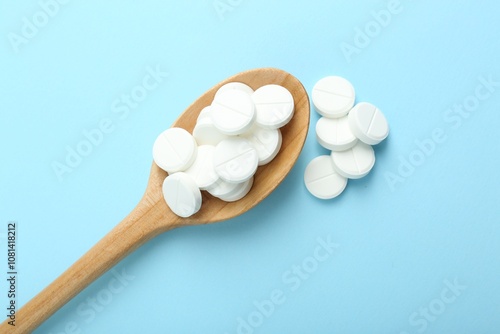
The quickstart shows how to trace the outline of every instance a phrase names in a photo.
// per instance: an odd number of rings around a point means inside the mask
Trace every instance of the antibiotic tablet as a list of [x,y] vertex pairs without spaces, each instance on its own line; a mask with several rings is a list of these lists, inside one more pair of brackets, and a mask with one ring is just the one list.
[[253,101],[249,94],[236,89],[231,89],[222,92],[215,97],[213,103],[212,101],[210,112],[213,123],[218,130],[224,134],[229,135],[236,135],[241,134],[249,130],[253,123],[255,118],[255,109]]
[[253,146],[257,152],[258,156],[258,165],[261,166],[266,164],[273,160],[278,153],[281,147],[282,141],[282,137],[281,133],[279,129],[265,129],[258,126],[254,126],[249,132],[243,135]]
[[201,193],[194,180],[184,172],[179,172],[167,176],[163,183],[162,190],[165,201],[171,210],[177,215],[181,217],[188,217],[198,212],[201,207],[202,201]]
[[251,87],[243,83],[239,82],[232,82],[225,84],[219,88],[215,95],[216,96],[225,91],[236,89],[234,90],[239,90],[248,94],[249,95],[253,95],[254,91]]
[[221,141],[228,138],[228,136],[219,131],[215,126],[212,120],[210,115],[207,115],[201,118],[200,117],[193,130],[193,135],[198,145],[211,145],[215,146]]
[[232,202],[237,201],[241,199],[245,196],[247,195],[251,188],[252,187],[254,178],[252,176],[250,179],[244,182],[237,184],[236,185],[234,189],[226,194],[225,194],[218,196],[218,198],[224,201],[228,202]]
[[294,110],[294,102],[292,94],[285,88],[278,85],[273,84],[269,85],[266,85],[259,88],[253,93],[252,98],[255,105],[256,113],[256,123],[263,128],[272,129],[277,129],[287,124],[293,116]]
[[194,138],[190,133],[183,129],[174,127],[162,132],[157,138],[153,146],[153,159],[158,166],[170,174],[176,172],[185,170],[193,163],[196,158],[197,152],[197,144]]
[[346,150],[354,146],[358,140],[351,130],[349,124],[347,116],[334,119],[331,118],[321,117],[316,124],[316,138],[320,145],[327,149],[334,151],[341,151]]
[[349,113],[348,120],[350,128],[355,135],[363,142],[370,145],[376,145],[385,139],[389,133],[389,127],[386,119],[382,112],[376,107],[369,103],[363,102],[355,105]]
[[191,166],[185,171],[186,174],[192,177],[196,184],[201,190],[205,190],[211,187],[218,181],[219,177],[215,171],[214,164],[214,158],[215,146],[209,145],[202,145],[198,147],[197,157]]
[[333,161],[329,155],[324,155],[315,158],[310,162],[306,168],[304,176],[304,183],[309,192],[314,196],[321,199],[329,199],[334,198],[341,194],[347,185],[347,178],[338,174],[333,165]]
[[216,146],[214,156],[214,162],[215,170],[221,179],[227,182],[234,183],[244,182],[252,177],[256,171],[258,166],[258,156],[257,152],[250,142],[244,138],[240,137],[231,137],[222,141]]
[[210,106],[205,106],[200,112],[197,118],[197,123],[205,119],[210,118],[211,118],[210,113]]
[[342,77],[336,76],[328,76],[318,81],[314,86],[312,92],[312,101],[318,113],[325,117],[332,118],[337,118],[345,116],[354,105],[355,97],[355,92],[351,83]]
[[207,189],[207,192],[211,194],[211,195],[215,197],[222,198],[226,196],[228,196],[241,186],[242,183],[233,183],[227,182],[219,178],[217,182],[211,187]]
[[331,157],[333,162],[333,166],[338,173],[346,178],[357,179],[364,177],[368,174],[374,165],[375,161],[375,157],[373,149],[371,146],[360,141],[358,141],[355,146],[345,151],[331,153]]

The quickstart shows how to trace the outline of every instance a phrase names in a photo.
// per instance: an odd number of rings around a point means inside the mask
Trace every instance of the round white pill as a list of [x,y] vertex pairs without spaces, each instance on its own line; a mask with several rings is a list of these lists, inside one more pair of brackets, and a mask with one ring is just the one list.
[[332,151],[331,156],[335,170],[341,175],[348,178],[355,179],[361,178],[368,174],[374,165],[375,161],[375,157],[373,149],[371,146],[360,141],[358,141],[355,146],[345,151],[337,152]]
[[229,135],[236,135],[241,134],[249,130],[252,125],[255,118],[255,108],[252,99],[247,93],[235,89],[231,89],[222,92],[213,99],[210,112],[213,123],[218,130],[224,134]]
[[194,180],[184,172],[179,172],[167,176],[163,183],[162,189],[165,201],[171,210],[177,215],[183,217],[188,217],[198,212],[201,207],[202,199],[201,193]]
[[389,133],[389,127],[386,119],[382,112],[375,106],[369,103],[362,102],[355,105],[349,113],[348,118],[350,128],[355,135],[363,142],[370,145],[376,145],[385,139]]
[[197,118],[197,122],[199,122],[207,118],[210,118],[210,106],[205,106],[200,112]]
[[196,184],[201,190],[205,190],[213,186],[217,181],[219,177],[215,171],[213,161],[214,154],[215,150],[215,146],[209,145],[202,145],[198,147],[198,151],[197,156],[193,164],[184,172],[188,175],[194,180]]
[[215,95],[216,96],[222,92],[227,91],[225,90],[230,90],[234,89],[242,91],[250,95],[252,95],[254,91],[251,87],[243,83],[239,82],[231,82],[224,85],[219,88]]
[[339,118],[331,118],[321,117],[316,124],[316,136],[317,140],[323,147],[333,151],[341,151],[346,150],[354,146],[358,140],[351,130],[349,124],[347,116]]
[[238,189],[242,183],[230,183],[225,181],[221,179],[219,179],[213,186],[207,189],[208,193],[209,193],[213,196],[220,198],[221,197],[227,196],[235,191],[235,189]]
[[336,76],[329,76],[319,80],[312,89],[312,101],[318,113],[325,117],[334,118],[338,118],[346,115],[353,106],[355,99],[355,92],[351,83],[342,77]]
[[279,85],[271,84],[260,87],[256,90],[252,96],[252,99],[255,105],[256,113],[256,123],[263,128],[272,129],[277,129],[287,124],[293,116],[294,110],[294,102],[292,94],[285,88]]
[[326,155],[318,156],[310,162],[306,168],[304,176],[304,183],[309,192],[314,196],[321,199],[329,199],[334,198],[341,194],[347,185],[347,178],[344,177],[337,173],[333,166],[333,162],[330,156]]
[[173,173],[187,169],[192,164],[196,158],[197,152],[197,145],[195,139],[190,133],[183,129],[174,127],[175,128],[170,128],[160,134],[155,141],[153,148],[153,158],[156,164],[162,169],[169,173]]
[[193,130],[193,135],[198,145],[211,145],[215,146],[221,141],[228,138],[228,136],[219,131],[214,124],[209,114],[198,119],[198,121],[195,126]]
[[220,199],[227,202],[233,202],[241,199],[245,196],[247,195],[251,188],[252,187],[254,178],[252,176],[250,179],[242,183],[236,184],[236,187],[232,191],[227,194],[219,196],[217,197]]
[[274,159],[278,153],[281,147],[282,141],[282,137],[281,133],[279,129],[265,129],[258,126],[253,126],[249,132],[244,134],[243,137],[250,141],[250,142],[257,151],[259,161],[258,163],[259,167],[268,163]]
[[214,163],[215,169],[220,178],[227,182],[236,183],[244,182],[253,176],[258,166],[258,156],[257,152],[250,142],[244,138],[240,137],[231,137],[222,141],[216,146],[214,156]]

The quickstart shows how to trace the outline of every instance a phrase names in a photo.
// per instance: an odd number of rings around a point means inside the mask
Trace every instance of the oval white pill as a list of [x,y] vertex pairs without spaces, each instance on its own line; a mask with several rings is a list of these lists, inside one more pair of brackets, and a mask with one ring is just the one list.
[[347,116],[339,118],[331,118],[321,117],[316,124],[316,137],[321,146],[333,151],[341,151],[346,150],[354,146],[358,140],[351,130],[349,124]]
[[250,179],[242,183],[236,184],[236,187],[232,191],[227,194],[222,195],[218,196],[218,198],[224,201],[229,202],[233,202],[241,199],[248,194],[252,187],[254,178],[252,176]]
[[355,93],[354,88],[350,82],[343,78],[338,76],[329,76],[319,80],[312,89],[312,101],[318,113],[325,117],[334,118],[338,118],[346,115],[353,106],[355,99]]
[[263,86],[257,89],[252,96],[252,99],[255,105],[256,113],[256,123],[263,128],[272,129],[277,129],[287,124],[293,116],[294,110],[294,102],[292,94],[285,88],[279,85],[272,84]]
[[355,105],[349,113],[348,118],[350,128],[355,135],[363,142],[370,145],[376,145],[385,139],[389,133],[389,127],[386,119],[382,112],[375,106],[369,103],[362,102]]
[[254,91],[251,87],[243,83],[239,82],[231,82],[224,85],[219,88],[215,95],[216,96],[222,92],[234,89],[242,91],[250,95],[252,95]]
[[255,109],[254,104],[251,98],[247,93],[235,89],[231,89],[222,92],[213,99],[210,112],[213,123],[218,130],[227,135],[236,135],[241,134],[249,130],[252,125],[255,118]]
[[227,182],[238,183],[243,182],[251,178],[257,170],[258,164],[258,156],[257,152],[250,142],[244,138],[240,137],[231,137],[222,141],[216,146],[214,156],[214,163],[215,169],[220,178]]
[[196,184],[201,190],[205,190],[213,186],[217,181],[219,177],[215,171],[213,161],[214,154],[215,150],[215,146],[209,145],[202,145],[198,147],[198,151],[197,156],[193,164],[184,172],[188,175],[194,180]]
[[228,138],[228,136],[219,131],[214,124],[209,114],[199,119],[195,126],[193,130],[193,135],[198,145],[211,145],[215,146],[221,141]]
[[177,173],[171,174],[164,180],[162,188],[165,201],[171,210],[177,215],[183,217],[188,217],[198,212],[201,207],[202,199],[201,193],[194,180],[182,171]]
[[334,198],[341,194],[347,185],[347,179],[336,172],[331,157],[327,155],[323,155],[315,158],[307,165],[304,175],[304,183],[309,192],[314,196],[321,199],[329,199]]
[[348,178],[355,179],[361,178],[368,174],[374,165],[375,161],[375,157],[373,149],[371,146],[360,141],[358,141],[355,146],[345,151],[337,152],[332,151],[331,156],[335,170],[341,175]]
[[196,158],[197,152],[197,145],[195,139],[190,133],[183,129],[174,127],[175,128],[170,128],[160,134],[155,141],[153,148],[153,157],[156,164],[161,168],[170,174],[187,169],[192,164]]
[[282,137],[281,133],[279,129],[265,129],[258,126],[254,126],[249,132],[244,134],[243,137],[250,141],[250,142],[257,151],[259,161],[258,163],[259,167],[268,163],[274,159],[278,153],[281,147],[282,141]]

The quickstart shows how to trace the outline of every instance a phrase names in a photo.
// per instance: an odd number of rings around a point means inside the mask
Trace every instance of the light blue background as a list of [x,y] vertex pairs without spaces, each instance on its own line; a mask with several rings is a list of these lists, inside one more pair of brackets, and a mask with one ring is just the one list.
[[[24,17],[31,18],[42,9],[37,1],[0,1],[0,141],[2,156],[0,167],[0,216],[3,250],[8,220],[18,221],[19,304],[23,305],[65,270],[130,212],[142,196],[150,170],[152,142],[192,101],[217,82],[242,70],[271,66],[287,70],[301,80],[309,93],[317,80],[328,75],[342,75],[353,83],[359,101],[371,101],[383,110],[392,128],[388,140],[376,148],[377,163],[369,177],[350,182],[345,192],[336,200],[320,201],[308,194],[301,179],[306,165],[313,158],[326,152],[315,142],[314,127],[319,115],[312,111],[310,133],[296,167],[280,187],[258,207],[239,218],[213,225],[176,229],[158,237],[121,262],[115,269],[130,276],[125,287],[110,293],[109,283],[116,284],[112,272],[104,275],[42,325],[36,333],[237,333],[238,317],[248,320],[257,309],[254,303],[269,299],[273,290],[282,290],[286,299],[254,329],[254,333],[496,333],[500,332],[500,243],[499,162],[500,86],[457,126],[446,120],[447,109],[470,100],[482,77],[500,81],[498,1],[400,1],[400,12],[357,53],[346,58],[341,50],[342,43],[354,44],[356,28],[363,29],[373,21],[372,12],[388,9],[388,1],[220,1],[234,6],[220,17],[212,1],[69,1],[16,53],[9,40],[9,33],[21,34]],[[64,162],[67,145],[73,148],[84,139],[83,131],[93,129],[105,118],[111,118],[114,128],[73,171],[59,180],[52,168],[53,161]],[[141,83],[149,68],[159,67],[170,75],[123,119],[113,112],[112,103]],[[438,127],[447,137],[411,174],[392,188],[386,179],[388,172],[397,173],[400,159],[418,155],[416,141],[427,140]],[[309,263],[320,238],[338,243],[338,248],[292,291],[292,284],[283,280],[295,264]],[[442,291],[448,299],[454,294],[446,287],[455,281],[462,286],[451,303],[443,303]],[[1,310],[6,306],[6,281],[0,280]],[[92,312],[91,300],[110,302]],[[439,314],[426,318],[420,313],[431,308]],[[5,271],[6,255],[0,257],[0,268]]]

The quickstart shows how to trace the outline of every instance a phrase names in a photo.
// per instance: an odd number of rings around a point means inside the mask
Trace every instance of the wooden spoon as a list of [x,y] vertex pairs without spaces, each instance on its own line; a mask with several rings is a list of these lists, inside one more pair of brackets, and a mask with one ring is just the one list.
[[203,203],[199,212],[188,218],[181,218],[172,213],[164,201],[162,193],[162,184],[167,174],[153,163],[148,184],[143,198],[128,216],[59,277],[21,308],[16,315],[16,327],[8,325],[7,321],[0,325],[0,333],[29,333],[37,327],[82,290],[125,257],[147,241],[161,233],[181,226],[205,224],[223,221],[240,215],[257,205],[281,183],[296,162],[304,144],[308,130],[310,113],[308,95],[300,81],[289,73],[273,68],[264,68],[246,71],[235,75],[223,81],[210,89],[185,110],[172,126],[180,127],[192,132],[198,115],[204,106],[210,105],[218,88],[226,83],[236,81],[245,83],[254,89],[267,84],[277,84],[285,87],[293,94],[295,105],[295,113],[290,123],[281,129],[283,140],[280,152],[272,162],[264,166],[259,167],[254,179],[254,184],[249,194],[239,201],[226,203],[203,191]]

